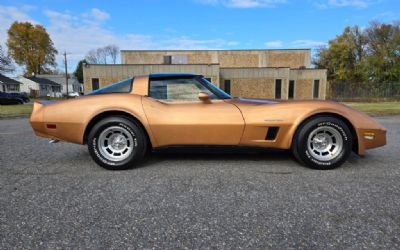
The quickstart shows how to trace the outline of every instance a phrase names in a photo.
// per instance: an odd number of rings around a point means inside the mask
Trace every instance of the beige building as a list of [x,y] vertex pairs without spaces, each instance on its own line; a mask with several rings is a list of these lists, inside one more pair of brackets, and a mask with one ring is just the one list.
[[176,72],[194,73],[203,75],[222,89],[234,96],[254,98],[301,99],[325,99],[327,79],[326,70],[316,69],[311,69],[311,49],[293,49],[291,50],[121,50],[121,64],[115,65],[101,65],[89,64],[84,66],[84,87],[86,93],[109,84],[135,75],[155,73]]

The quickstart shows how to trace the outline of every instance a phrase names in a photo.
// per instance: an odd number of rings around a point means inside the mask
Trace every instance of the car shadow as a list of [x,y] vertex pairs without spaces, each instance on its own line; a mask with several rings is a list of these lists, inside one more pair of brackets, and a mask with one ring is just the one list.
[[143,166],[146,166],[158,163],[162,161],[180,161],[184,160],[197,161],[222,161],[226,160],[241,161],[273,161],[277,162],[291,160],[295,161],[290,151],[286,150],[243,148],[204,147],[196,148],[191,148],[183,147],[181,148],[171,148],[161,149],[151,152],[145,159]]

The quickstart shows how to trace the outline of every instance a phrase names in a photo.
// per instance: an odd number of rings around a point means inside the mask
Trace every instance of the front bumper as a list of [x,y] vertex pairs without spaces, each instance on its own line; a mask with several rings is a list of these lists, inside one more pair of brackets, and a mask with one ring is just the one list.
[[360,155],[364,155],[366,150],[369,149],[380,147],[386,145],[386,135],[387,131],[386,129],[382,127],[383,128],[373,129],[359,129],[357,130],[358,138],[358,154]]

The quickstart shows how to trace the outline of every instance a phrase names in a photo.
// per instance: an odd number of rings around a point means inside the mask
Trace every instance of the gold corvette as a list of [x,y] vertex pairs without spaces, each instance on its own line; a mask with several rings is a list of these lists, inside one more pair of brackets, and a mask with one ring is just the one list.
[[57,102],[35,102],[30,122],[36,135],[49,138],[55,141],[60,140],[80,144],[86,144],[93,159],[100,165],[108,169],[125,169],[137,165],[148,150],[170,146],[211,145],[248,146],[268,148],[291,149],[295,157],[300,163],[315,169],[330,169],[340,166],[348,157],[351,151],[363,156],[366,149],[382,146],[386,144],[386,129],[368,116],[339,103],[327,101],[282,101],[233,98],[199,75],[187,74],[152,74],[128,79],[94,91],[84,97]]

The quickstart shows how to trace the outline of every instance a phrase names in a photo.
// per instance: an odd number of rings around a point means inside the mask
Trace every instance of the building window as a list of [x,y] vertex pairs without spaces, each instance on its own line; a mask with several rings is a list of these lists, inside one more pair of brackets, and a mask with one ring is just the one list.
[[224,80],[224,91],[229,94],[231,93],[231,81],[229,80]]
[[293,99],[294,97],[294,90],[295,82],[294,80],[290,80],[289,82],[289,86],[288,97],[289,99]]
[[19,92],[20,87],[19,84],[11,84],[7,85],[7,91]]
[[313,97],[314,99],[318,99],[319,97],[320,81],[321,80],[314,80],[313,91]]
[[171,63],[169,64],[187,64],[188,61],[187,56],[188,55],[175,55],[171,56]]
[[168,56],[164,56],[164,64],[172,64],[172,56],[166,55]]
[[92,90],[96,90],[99,89],[99,79],[97,78],[92,78]]
[[52,86],[51,89],[52,92],[61,92],[61,87],[59,86]]
[[275,99],[281,99],[281,93],[282,83],[282,79],[276,79],[275,82]]
[[75,84],[73,86],[73,91],[75,92],[79,92],[80,86]]

